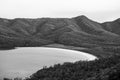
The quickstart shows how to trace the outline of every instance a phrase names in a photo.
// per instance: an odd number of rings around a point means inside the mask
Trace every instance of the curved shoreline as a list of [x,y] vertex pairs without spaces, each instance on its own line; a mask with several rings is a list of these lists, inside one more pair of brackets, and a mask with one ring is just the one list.
[[[79,50],[67,49],[60,48],[50,47],[30,47],[31,48],[41,48],[46,49],[44,48],[48,49],[52,49],[63,50],[66,52],[69,51],[75,53],[76,54],[81,54],[89,58],[89,60],[93,60],[98,59],[97,57],[93,55],[86,52],[78,51]],[[29,47],[25,47],[25,48],[29,48]],[[80,53],[78,53],[78,52],[79,52]]]
[[[15,49],[24,48],[41,48],[46,49],[44,48],[49,49],[53,49],[62,50],[66,51],[64,52],[69,51],[74,53],[75,51],[76,54],[81,54],[88,57],[89,58],[90,56],[90,60],[93,60],[98,59],[98,57],[94,55],[90,54],[86,52],[81,51],[72,49],[70,49],[64,48],[66,49],[62,48],[50,47],[45,47],[47,46],[43,47],[16,47]],[[79,52],[80,53],[78,53],[78,52]],[[92,58],[93,58],[94,59],[92,59]],[[13,49],[13,50],[14,50],[14,49]]]
[[[55,64],[59,64],[59,63],[61,64],[65,62],[69,62],[84,61],[89,61],[97,59],[97,57],[88,53],[83,52],[75,50],[65,49],[58,48],[48,47],[24,47],[20,48],[22,47],[18,47],[15,49],[9,50],[10,51],[5,50],[3,51],[2,49],[2,52],[6,52],[1,54],[5,55],[3,54],[8,54],[8,55],[13,57],[12,59],[17,55],[17,58],[14,59],[18,59],[18,62],[21,58],[21,54],[23,56],[22,59],[23,60],[22,64],[27,62],[26,60],[25,62],[23,61],[27,59],[25,58],[29,58],[28,61],[28,65],[29,63],[29,59],[32,59],[33,57],[33,61],[39,58],[39,54],[40,50],[41,52],[44,51],[46,51],[41,54],[40,53],[41,57],[47,50],[49,54],[49,50],[51,54],[43,55],[45,56],[49,59],[47,60],[51,60],[51,55],[54,55],[55,56],[52,56],[57,58],[59,58],[57,59],[62,61],[53,62],[47,65],[45,61],[44,63],[44,59],[43,61],[44,65],[43,66],[45,65],[49,67],[50,66],[54,65]],[[34,52],[30,54],[29,55],[30,50]],[[25,57],[23,51],[27,53],[26,55],[25,53]],[[17,53],[18,51],[18,54],[15,53],[15,50],[16,50]],[[41,69],[40,66],[39,66],[38,70]],[[35,52],[36,50],[36,54],[32,54]],[[55,54],[58,53],[58,55],[55,55],[53,54]],[[38,60],[38,62],[35,62],[37,63],[41,61]],[[30,63],[34,63],[34,62],[31,61]],[[34,65],[33,65],[34,67],[31,68],[37,67]],[[13,53],[14,54],[9,54],[9,53]],[[64,54],[59,54],[59,53],[63,53]],[[79,57],[81,54],[81,58]],[[18,67],[18,71],[19,73],[19,69]],[[85,57],[87,58],[84,59],[84,57]],[[39,65],[41,63],[37,64]],[[35,69],[34,72],[36,71]],[[50,55],[50,59],[49,57]],[[7,57],[6,58],[7,60]],[[82,58],[83,57],[83,60]],[[42,63],[41,64],[42,66]]]

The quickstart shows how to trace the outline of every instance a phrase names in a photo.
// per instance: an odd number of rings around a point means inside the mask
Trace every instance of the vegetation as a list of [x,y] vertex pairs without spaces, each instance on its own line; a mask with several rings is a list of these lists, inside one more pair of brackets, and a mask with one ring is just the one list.
[[[91,20],[84,16],[80,16],[69,19],[67,18],[55,18],[57,19],[51,18],[31,19],[15,19],[11,20],[7,19],[0,19],[0,49],[11,49],[17,47],[32,47],[45,45],[52,44],[61,44],[66,46],[81,47],[86,48],[82,51],[90,53],[100,58],[99,59],[99,60],[92,61],[86,62],[88,61],[80,61],[73,63],[65,63],[61,65],[62,64],[57,64],[52,67],[46,68],[46,67],[33,74],[30,78],[26,79],[27,80],[120,80],[120,29],[120,21],[119,19],[111,22],[99,23]],[[7,78],[6,78],[3,80],[12,80]],[[16,78],[15,78],[14,80],[21,80]]]
[[[120,49],[120,30],[119,25],[120,27],[119,20],[120,19],[110,22],[100,23],[93,21],[89,19],[85,16],[77,16],[79,17],[69,18],[46,18],[30,19],[26,18],[6,19],[0,18],[0,49],[12,49],[16,47],[29,47],[44,46],[50,44],[61,44],[67,46],[80,47],[87,48],[85,51],[92,53],[100,57],[106,56],[110,56],[114,54],[114,52],[119,54],[120,50],[118,53],[118,49]],[[99,50],[98,50],[100,54],[94,51],[99,47]],[[111,54],[106,54],[109,52]]]
[[[20,78],[17,77],[13,79],[14,80],[22,80],[24,79]],[[3,80],[11,80],[13,80],[12,79],[7,78],[4,78]]]
[[[94,61],[78,61],[74,63],[67,62],[63,64],[57,64],[53,66],[46,68],[48,67],[45,67],[42,69],[38,71],[31,76],[29,76],[31,77],[24,80],[120,80],[120,56],[115,56],[114,54],[114,56],[106,58],[97,59]],[[13,80],[23,80],[20,78],[16,78]],[[10,79],[4,78],[4,80],[12,80]]]
[[120,56],[112,56],[114,57],[102,58],[98,60],[92,61],[80,61],[73,63],[65,63],[61,65],[62,64],[57,64],[52,67],[46,68],[44,68],[40,70],[35,73],[29,78],[26,80],[120,80]]
[[16,47],[31,47],[42,46],[43,45],[52,43],[52,41],[49,41],[41,39],[37,40],[33,39],[28,39],[24,38],[24,39],[15,38],[1,37],[0,38],[0,49],[14,49]]

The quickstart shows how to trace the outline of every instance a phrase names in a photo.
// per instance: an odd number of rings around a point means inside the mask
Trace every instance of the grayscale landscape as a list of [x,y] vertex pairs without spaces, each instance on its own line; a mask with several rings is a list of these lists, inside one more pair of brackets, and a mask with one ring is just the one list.
[[0,0],[0,80],[120,80],[120,4],[120,0]]
[[74,62],[79,60],[84,61],[82,60],[86,60],[88,61],[96,59],[96,57],[83,52],[68,50],[55,48],[39,47],[33,48],[35,47],[31,48],[19,48],[14,50],[10,50],[0,51],[0,76],[1,78],[8,77],[10,78],[21,77],[23,78],[28,77],[33,73],[37,71],[37,70],[41,68],[41,69],[45,66],[51,66],[55,64],[61,63],[61,64],[65,62]]
[[[81,61],[80,64],[82,64],[85,62],[83,61],[88,62],[88,66],[90,64],[89,61],[94,60],[96,64],[98,59],[107,59],[112,57],[113,56],[119,56],[120,48],[119,43],[120,45],[120,35],[119,33],[120,19],[117,19],[113,21],[109,22],[99,23],[92,20],[83,15],[71,18],[43,18],[31,19],[23,18],[9,19],[1,18],[0,21],[0,50],[1,48],[0,55],[0,60],[1,64],[0,69],[1,74],[0,72],[2,78],[12,78],[19,77],[25,79],[27,76],[27,79],[30,75],[31,77],[32,78],[27,80],[37,80],[36,76],[32,75],[32,74],[38,70],[43,68],[43,70],[53,66],[55,64],[59,64],[64,66],[64,62],[73,62],[73,66],[76,61]],[[102,65],[101,63],[98,65]],[[39,76],[37,77],[41,76],[36,73]]]

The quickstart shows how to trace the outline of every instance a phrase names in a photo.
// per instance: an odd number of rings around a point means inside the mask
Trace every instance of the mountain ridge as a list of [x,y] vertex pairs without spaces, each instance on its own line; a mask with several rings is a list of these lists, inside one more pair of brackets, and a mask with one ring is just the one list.
[[[42,46],[52,44],[61,44],[66,46],[83,47],[87,48],[92,49],[92,50],[97,49],[103,52],[105,52],[106,51],[102,51],[107,48],[108,50],[108,46],[113,48],[113,47],[119,51],[118,48],[120,45],[120,18],[115,20],[115,21],[100,23],[92,20],[83,15],[79,16],[71,18],[40,18],[34,19],[24,18],[20,18],[10,19],[0,18],[0,48],[13,47],[27,47]],[[99,47],[101,48],[98,48]]]

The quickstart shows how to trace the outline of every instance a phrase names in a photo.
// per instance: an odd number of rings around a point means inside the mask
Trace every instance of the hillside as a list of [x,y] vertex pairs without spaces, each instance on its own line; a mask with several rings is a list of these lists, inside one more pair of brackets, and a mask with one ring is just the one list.
[[43,69],[39,70],[35,73],[32,75],[30,76],[32,77],[25,79],[28,80],[120,80],[120,56],[111,56],[113,57],[103,58],[102,58],[98,60],[92,61],[86,62],[88,61],[80,61],[73,63],[68,62],[61,65],[62,64],[57,64],[53,66],[49,67],[44,67]]
[[[41,46],[48,47],[54,47],[67,49],[71,49],[90,53],[98,57],[99,59],[92,61],[78,61],[74,63],[69,63],[69,62],[62,64],[57,64],[53,66],[49,67],[44,67],[43,69],[39,70],[33,74],[30,78],[24,79],[27,80],[120,80],[120,29],[120,19],[116,19],[115,21],[101,23],[91,20],[85,16],[81,16],[70,18],[45,18],[29,19],[25,18],[7,19],[1,18],[0,21],[0,49],[13,49],[16,47],[43,47]],[[6,78],[3,80],[12,80]],[[15,80],[19,80],[16,77]]]
[[70,18],[44,18],[30,19],[24,18],[8,19],[0,18],[0,49],[6,49],[18,47],[28,47],[41,46],[45,46],[52,47],[58,47],[58,45],[64,45],[60,48],[65,48],[79,50],[83,51],[88,52],[95,55],[99,57],[104,57],[116,54],[119,55],[120,49],[120,27],[119,29],[120,23],[120,19],[116,19],[115,21],[100,23],[91,20],[85,16],[81,16]]

